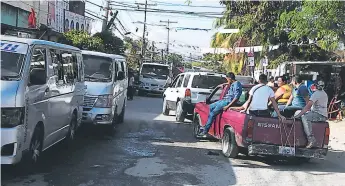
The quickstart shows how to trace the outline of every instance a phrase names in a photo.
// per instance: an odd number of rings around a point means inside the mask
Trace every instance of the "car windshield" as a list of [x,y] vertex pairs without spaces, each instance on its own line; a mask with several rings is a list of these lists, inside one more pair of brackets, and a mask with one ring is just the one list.
[[217,76],[198,75],[195,75],[192,82],[192,88],[212,89],[219,85],[227,82],[227,79],[225,77]]
[[85,79],[88,81],[97,81],[108,82],[112,80],[112,59],[107,57],[98,56],[90,55],[83,55],[84,69]]
[[20,76],[21,72],[21,70],[24,60],[25,56],[24,54],[1,51],[1,80],[9,80],[7,81],[14,80],[18,80]]
[[162,79],[166,80],[168,78],[169,74],[169,68],[168,66],[154,65],[150,65],[144,64],[146,65],[143,65],[141,74],[142,74],[144,78],[151,78]]

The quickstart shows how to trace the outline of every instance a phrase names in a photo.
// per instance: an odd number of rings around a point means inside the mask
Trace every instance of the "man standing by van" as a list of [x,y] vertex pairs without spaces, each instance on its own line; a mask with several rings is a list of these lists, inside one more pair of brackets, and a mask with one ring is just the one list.
[[327,110],[328,96],[326,92],[324,90],[324,86],[325,86],[324,82],[320,80],[315,84],[316,88],[316,89],[309,100],[307,104],[303,109],[302,111],[297,114],[294,118],[301,118],[303,124],[304,132],[306,133],[308,142],[306,148],[312,148],[314,144],[316,141],[312,131],[312,122],[319,122],[326,121],[327,119],[328,114]]
[[239,99],[242,94],[242,84],[238,81],[236,80],[235,75],[234,73],[230,72],[228,73],[227,73],[226,77],[231,85],[226,95],[223,99],[211,104],[210,106],[210,110],[207,123],[206,123],[205,127],[201,127],[201,131],[200,135],[206,137],[207,134],[213,122],[217,115],[221,113],[223,110],[227,110],[230,107],[235,105]]

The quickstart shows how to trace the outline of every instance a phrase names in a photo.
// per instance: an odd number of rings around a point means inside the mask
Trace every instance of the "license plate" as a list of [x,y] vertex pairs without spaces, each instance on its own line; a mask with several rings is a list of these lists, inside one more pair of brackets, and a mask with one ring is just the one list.
[[295,154],[295,148],[291,147],[284,147],[280,146],[279,149],[279,154],[286,155],[294,156]]

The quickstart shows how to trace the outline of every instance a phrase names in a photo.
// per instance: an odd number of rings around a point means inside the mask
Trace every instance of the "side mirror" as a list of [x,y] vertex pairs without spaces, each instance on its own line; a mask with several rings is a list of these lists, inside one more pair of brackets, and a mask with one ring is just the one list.
[[46,82],[46,73],[45,69],[39,68],[33,68],[30,72],[29,81],[31,86],[32,85],[44,85]]
[[117,80],[121,80],[125,79],[125,73],[123,71],[119,71],[117,74]]

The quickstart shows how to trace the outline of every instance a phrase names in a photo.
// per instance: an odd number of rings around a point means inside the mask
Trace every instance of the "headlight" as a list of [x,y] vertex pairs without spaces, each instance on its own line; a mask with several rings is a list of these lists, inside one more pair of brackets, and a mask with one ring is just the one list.
[[94,106],[94,107],[107,108],[108,108],[112,107],[113,97],[113,95],[102,95],[98,97],[96,102]]
[[1,127],[4,128],[10,128],[15,127],[19,125],[24,124],[24,107],[19,107],[21,108],[1,108]]

